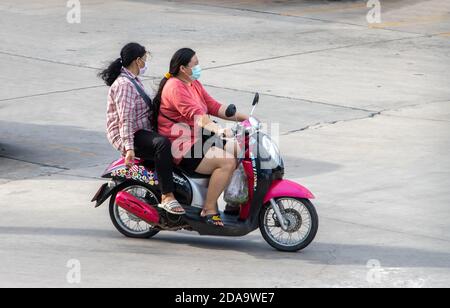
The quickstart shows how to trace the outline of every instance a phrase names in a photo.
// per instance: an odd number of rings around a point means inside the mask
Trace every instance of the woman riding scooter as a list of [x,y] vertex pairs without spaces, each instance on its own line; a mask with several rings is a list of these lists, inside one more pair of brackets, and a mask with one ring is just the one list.
[[[210,96],[198,80],[201,74],[198,57],[192,49],[185,48],[177,51],[171,59],[169,72],[161,82],[159,90],[155,100],[159,106],[158,128],[160,134],[169,138],[172,143],[172,153],[175,159],[175,163],[185,171],[207,175],[211,175],[206,201],[201,215],[207,223],[223,227],[223,223],[216,205],[219,198],[229,183],[237,163],[236,158],[238,147],[236,143],[231,142],[214,145],[198,131],[203,129],[222,137],[232,137],[232,131],[224,129],[210,119],[210,115],[227,120],[243,121],[247,120],[248,116],[238,113],[231,118],[226,116],[227,107],[222,105]],[[200,153],[197,149],[201,149]]]
[[128,168],[132,167],[136,156],[145,159],[151,159],[155,161],[156,170],[162,193],[162,200],[160,207],[173,214],[185,214],[184,210],[174,197],[173,170],[173,165],[171,151],[171,145],[168,139],[156,133],[156,110],[150,97],[153,93],[147,94],[139,77],[146,73],[149,54],[144,47],[136,43],[129,43],[121,49],[120,57],[109,65],[109,67],[102,71],[99,75],[109,87],[107,114],[107,136],[110,143],[126,157],[125,161]]

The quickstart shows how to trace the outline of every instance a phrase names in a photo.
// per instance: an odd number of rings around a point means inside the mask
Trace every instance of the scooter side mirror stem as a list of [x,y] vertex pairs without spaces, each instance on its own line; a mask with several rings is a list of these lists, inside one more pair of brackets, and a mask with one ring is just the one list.
[[254,106],[258,104],[259,102],[259,93],[255,93],[255,97],[254,98],[253,103],[252,105]]
[[253,106],[252,110],[250,114],[250,116],[252,116],[255,110],[257,105],[259,102],[259,93],[256,93],[252,104]]

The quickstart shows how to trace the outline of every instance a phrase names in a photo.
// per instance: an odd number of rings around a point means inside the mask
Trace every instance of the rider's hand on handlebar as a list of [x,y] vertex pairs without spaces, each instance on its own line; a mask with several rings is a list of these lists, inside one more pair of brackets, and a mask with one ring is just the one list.
[[233,138],[234,136],[234,134],[232,130],[228,128],[224,129],[220,129],[219,134],[220,137],[223,138]]
[[134,164],[135,154],[134,150],[129,150],[126,152],[125,163],[128,168],[129,168],[133,166]]

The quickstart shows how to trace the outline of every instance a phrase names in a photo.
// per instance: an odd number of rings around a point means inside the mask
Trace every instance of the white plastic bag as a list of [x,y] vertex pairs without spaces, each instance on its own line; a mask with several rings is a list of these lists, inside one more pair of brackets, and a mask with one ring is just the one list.
[[240,164],[233,174],[230,184],[226,189],[224,195],[224,201],[232,205],[239,205],[247,203],[249,198],[248,183],[248,179],[242,164]]

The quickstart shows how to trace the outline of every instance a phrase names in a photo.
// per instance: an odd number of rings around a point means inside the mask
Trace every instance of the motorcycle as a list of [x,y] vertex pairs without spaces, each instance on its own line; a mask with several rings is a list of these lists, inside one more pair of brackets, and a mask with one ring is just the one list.
[[[176,166],[174,170],[175,197],[185,210],[186,214],[182,215],[171,214],[160,208],[161,195],[153,161],[136,158],[133,167],[127,168],[124,157],[111,163],[101,176],[111,180],[107,183],[103,184],[92,199],[97,208],[110,197],[109,212],[113,225],[124,235],[131,238],[151,238],[161,231],[175,231],[180,230],[197,231],[200,235],[223,236],[244,236],[259,228],[264,239],[276,250],[294,252],[306,248],[314,239],[318,231],[319,219],[315,208],[310,200],[316,198],[308,189],[297,183],[284,179],[284,163],[277,145],[261,128],[261,124],[253,115],[259,100],[258,92],[253,101],[253,108],[249,120],[235,125],[233,132],[244,146],[241,162],[248,180],[248,201],[240,206],[239,212],[234,214],[221,213],[224,227],[207,224],[200,215],[206,197],[210,176],[198,174],[189,174]],[[227,110],[227,116],[234,115],[237,109],[233,104]]]

